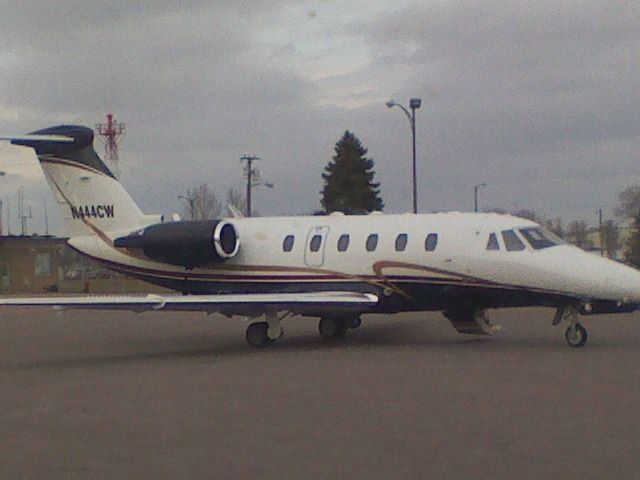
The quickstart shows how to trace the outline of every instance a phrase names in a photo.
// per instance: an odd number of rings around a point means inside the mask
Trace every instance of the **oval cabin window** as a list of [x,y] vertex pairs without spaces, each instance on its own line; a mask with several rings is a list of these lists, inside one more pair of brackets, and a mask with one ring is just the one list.
[[431,234],[428,234],[425,240],[425,250],[428,251],[434,251],[436,248],[438,241],[438,234],[434,233],[429,233]]
[[400,234],[396,237],[395,246],[395,250],[400,252],[405,250],[407,245],[408,239],[408,238],[407,234],[403,233],[404,234]]
[[282,247],[284,252],[289,252],[292,250],[294,243],[294,236],[292,235],[287,235],[284,239],[283,243],[283,247]]
[[344,234],[339,237],[339,238],[337,246],[339,252],[343,252],[347,250],[349,245],[349,239],[350,241],[349,235],[345,234]]
[[366,241],[366,250],[370,252],[374,251],[377,247],[378,241],[378,235],[376,234],[373,234],[369,235]]

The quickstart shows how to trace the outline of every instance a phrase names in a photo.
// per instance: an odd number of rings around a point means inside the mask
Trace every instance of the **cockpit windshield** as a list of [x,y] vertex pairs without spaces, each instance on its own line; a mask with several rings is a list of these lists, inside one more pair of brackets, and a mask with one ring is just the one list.
[[558,245],[564,244],[565,242],[554,234],[547,230],[540,227],[530,227],[528,228],[522,228],[518,230],[533,249],[542,249]]

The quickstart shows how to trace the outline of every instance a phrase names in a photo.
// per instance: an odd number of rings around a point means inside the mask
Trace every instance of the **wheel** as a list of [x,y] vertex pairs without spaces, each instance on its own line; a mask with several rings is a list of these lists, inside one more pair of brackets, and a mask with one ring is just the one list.
[[362,323],[361,317],[357,316],[353,318],[350,327],[352,329],[356,329],[360,327]]
[[264,347],[272,342],[267,333],[268,329],[268,324],[265,322],[254,322],[247,327],[246,334],[246,339],[249,344],[255,347]]
[[568,345],[574,348],[578,348],[583,347],[586,343],[588,338],[588,334],[586,329],[579,323],[575,323],[568,327],[565,333],[565,337]]
[[338,338],[343,337],[348,327],[346,322],[341,318],[337,317],[322,317],[319,323],[319,331],[322,337],[329,339]]

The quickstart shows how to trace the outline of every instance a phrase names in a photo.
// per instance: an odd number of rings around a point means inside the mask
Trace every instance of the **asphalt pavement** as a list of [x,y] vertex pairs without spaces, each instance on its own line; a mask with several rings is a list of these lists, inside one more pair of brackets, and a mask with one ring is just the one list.
[[268,349],[253,349],[244,342],[244,322],[215,315],[170,313],[68,312],[60,315],[47,310],[1,309],[0,314],[0,479],[90,479],[267,478],[290,479],[555,478],[569,479],[640,478],[640,314],[592,316],[585,319],[590,337],[585,349],[569,349],[564,340],[564,327],[551,327],[551,309],[504,310],[492,315],[504,328],[492,338],[458,335],[439,314],[407,314],[392,316],[365,316],[363,325],[339,342],[324,342],[318,337],[316,319],[294,318],[285,323],[285,336]]

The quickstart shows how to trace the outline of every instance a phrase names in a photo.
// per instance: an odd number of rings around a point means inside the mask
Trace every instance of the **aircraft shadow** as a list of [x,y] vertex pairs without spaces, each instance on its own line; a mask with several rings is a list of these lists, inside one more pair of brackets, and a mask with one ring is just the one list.
[[[507,333],[492,337],[468,336],[425,331],[407,322],[398,324],[365,326],[355,332],[349,332],[345,338],[337,340],[323,340],[316,334],[286,336],[263,350],[251,347],[242,339],[235,336],[209,337],[186,335],[178,338],[156,339],[137,338],[127,345],[135,352],[112,355],[70,356],[15,363],[0,367],[4,372],[24,372],[45,369],[66,369],[96,367],[142,362],[188,360],[203,360],[216,361],[240,357],[268,356],[310,352],[353,351],[387,349],[399,350],[436,349],[451,353],[468,353],[522,352],[533,351],[544,353],[570,354],[630,349],[636,351],[638,347],[637,339],[619,338],[615,344],[610,344],[610,339],[603,340],[599,343],[593,342],[583,349],[570,349],[561,337],[509,337]],[[168,344],[172,347],[164,349],[158,348]]]

